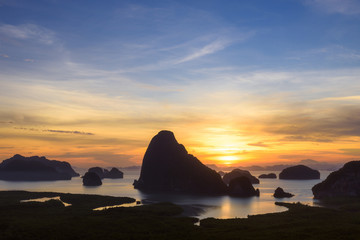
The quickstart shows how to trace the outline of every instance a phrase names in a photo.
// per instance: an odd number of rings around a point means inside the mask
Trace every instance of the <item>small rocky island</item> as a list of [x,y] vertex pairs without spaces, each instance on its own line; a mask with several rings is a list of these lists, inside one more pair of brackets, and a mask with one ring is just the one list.
[[233,179],[244,176],[245,177],[249,179],[252,184],[258,184],[260,183],[259,179],[258,179],[249,172],[250,171],[238,169],[233,169],[231,172],[227,173],[223,176],[223,180],[228,186],[232,179]]
[[144,156],[139,179],[134,181],[134,186],[135,188],[145,192],[163,192],[199,194],[212,195],[218,195],[227,194],[228,189],[221,177],[216,171],[211,169],[203,164],[195,157],[187,152],[184,146],[178,143],[173,133],[169,131],[160,131],[151,141],[146,151]]
[[279,174],[279,179],[294,180],[303,180],[316,179],[320,179],[320,172],[317,170],[315,170],[303,165],[296,165],[298,166],[294,166],[286,168]]
[[294,196],[295,195],[284,191],[281,187],[278,187],[275,191],[273,196],[276,198],[290,198]]
[[82,177],[83,179],[83,185],[86,186],[98,186],[102,185],[102,183],[101,179],[98,174],[97,174],[94,172],[88,172]]
[[45,181],[68,180],[72,179],[70,178],[79,176],[79,174],[75,172],[69,163],[64,161],[49,160],[44,157],[33,156],[31,157],[25,157],[17,154],[12,157],[3,161],[0,165],[0,180],[13,181]]
[[242,176],[240,177],[238,177],[231,180],[229,184],[229,194],[230,196],[239,197],[245,197],[259,196],[260,194],[259,189],[257,189],[255,190],[250,181],[248,177]]
[[275,173],[271,173],[267,174],[263,174],[259,175],[259,178],[272,179],[276,179],[277,177]]
[[314,186],[312,189],[313,194],[315,199],[329,198],[334,197],[360,197],[360,161],[352,161],[347,163],[340,169],[336,171],[331,173],[324,181]]

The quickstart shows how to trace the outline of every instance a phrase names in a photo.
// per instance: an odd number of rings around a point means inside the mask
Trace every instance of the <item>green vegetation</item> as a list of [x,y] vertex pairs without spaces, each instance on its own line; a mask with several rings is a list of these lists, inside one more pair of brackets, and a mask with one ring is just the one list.
[[[201,220],[200,226],[193,225],[198,219],[187,217],[178,217],[182,210],[179,206],[169,203],[163,203],[132,207],[113,208],[102,211],[92,211],[93,208],[102,206],[133,202],[135,199],[92,195],[52,193],[40,193],[20,191],[0,192],[0,239],[97,239],[101,240],[112,239],[223,239],[328,239],[360,239],[360,199],[351,199],[332,201],[332,206],[338,204],[339,208],[329,208],[311,207],[297,203],[275,203],[290,208],[287,212],[251,216],[246,219],[231,219],[223,220],[210,218]],[[33,202],[20,203],[20,200],[59,196],[64,201],[73,205],[65,208],[59,201],[51,200],[43,203]]]

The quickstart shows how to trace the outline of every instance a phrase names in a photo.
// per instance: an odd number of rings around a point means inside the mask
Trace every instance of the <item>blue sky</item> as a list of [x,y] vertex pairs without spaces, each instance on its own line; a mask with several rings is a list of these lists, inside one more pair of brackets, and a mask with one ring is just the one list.
[[[46,0],[40,1],[0,0],[0,118],[2,135],[13,139],[22,138],[26,134],[44,141],[50,137],[52,144],[59,145],[74,131],[97,133],[85,137],[96,138],[92,143],[89,139],[70,139],[78,145],[94,148],[95,142],[114,138],[113,148],[99,151],[119,157],[124,164],[139,163],[145,143],[155,132],[164,128],[176,129],[182,139],[207,159],[204,149],[210,148],[212,143],[206,143],[202,150],[200,140],[189,133],[198,131],[202,139],[211,134],[225,136],[229,128],[241,135],[239,139],[228,140],[241,145],[236,152],[256,150],[246,148],[252,139],[243,138],[254,127],[254,140],[276,142],[290,136],[301,144],[315,139],[340,137],[314,131],[313,127],[304,126],[299,133],[264,130],[264,125],[273,123],[270,119],[290,119],[299,114],[310,122],[322,121],[353,113],[359,113],[360,71],[360,1],[354,0],[201,1],[66,1]],[[47,141],[47,150],[43,153],[40,142],[34,143],[32,149],[24,150],[24,154],[47,154],[60,158],[64,156],[58,153],[68,148],[57,149]],[[11,149],[21,149],[14,143],[9,143],[1,156],[8,156]],[[327,130],[332,133],[338,126],[344,127],[344,117]],[[85,155],[79,150],[69,150],[66,156],[73,157]],[[273,129],[285,125],[295,125],[291,122],[278,120]],[[301,158],[316,157],[322,154],[307,155],[299,148]],[[358,137],[356,127],[351,124],[352,137]],[[51,129],[60,130],[55,137],[55,132],[43,131]],[[260,132],[269,138],[259,139]],[[42,130],[41,134],[28,129]],[[101,156],[93,161],[100,161]]]
[[[39,61],[61,61],[68,60],[102,69],[122,71],[128,74],[139,70],[158,71],[168,78],[168,72],[190,68],[209,67],[246,67],[252,69],[321,69],[357,66],[359,58],[359,1],[318,0],[310,1],[229,1],[225,4],[221,1],[155,1],[71,1],[2,1],[1,6],[2,39],[1,54],[12,55],[15,61],[27,57]],[[27,46],[19,49],[20,44],[27,44]]]

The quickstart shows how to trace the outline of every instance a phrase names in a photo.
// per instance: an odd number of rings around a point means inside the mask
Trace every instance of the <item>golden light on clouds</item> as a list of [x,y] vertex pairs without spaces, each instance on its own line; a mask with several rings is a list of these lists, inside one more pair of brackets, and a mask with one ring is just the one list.
[[[311,158],[315,160],[344,162],[359,159],[360,118],[359,91],[360,62],[359,27],[359,4],[354,2],[350,8],[341,1],[326,1],[337,3],[317,5],[292,1],[284,6],[289,12],[272,4],[266,5],[251,1],[239,1],[235,4],[218,3],[204,8],[195,1],[163,3],[155,1],[138,2],[135,7],[131,1],[96,2],[81,6],[73,1],[61,5],[58,1],[35,1],[30,4],[4,4],[0,9],[7,17],[0,25],[0,158],[5,159],[17,153],[24,155],[44,155],[52,159],[65,160],[80,166],[103,165],[123,166],[140,165],[149,140],[161,130],[171,130],[189,152],[207,164],[257,165],[296,161]],[[91,18],[80,15],[94,11],[97,17]],[[263,15],[261,22],[257,17],[260,12],[272,13]],[[273,16],[280,16],[284,21],[274,21]]]
[[[115,97],[87,91],[76,91],[55,85],[24,83],[21,89],[11,82],[2,82],[0,85],[7,90],[0,98],[4,106],[0,112],[0,131],[2,135],[0,153],[1,158],[6,159],[16,153],[26,155],[44,155],[52,159],[65,160],[80,166],[121,166],[140,165],[147,146],[153,136],[163,129],[173,131],[179,143],[183,144],[189,152],[206,164],[231,165],[231,166],[269,164],[284,162],[291,162],[310,158],[322,161],[343,161],[359,158],[358,144],[360,133],[360,109],[358,103],[358,97],[354,95],[330,98],[320,98],[313,100],[289,100],[288,94],[262,96],[247,93],[242,96],[237,96],[234,90],[222,91],[213,95],[205,93],[201,85],[184,88],[180,95],[184,104],[178,98],[173,101],[140,97]],[[198,95],[193,95],[194,89],[198,89]],[[14,94],[20,97],[14,99],[10,96]],[[215,91],[209,83],[210,91]]]

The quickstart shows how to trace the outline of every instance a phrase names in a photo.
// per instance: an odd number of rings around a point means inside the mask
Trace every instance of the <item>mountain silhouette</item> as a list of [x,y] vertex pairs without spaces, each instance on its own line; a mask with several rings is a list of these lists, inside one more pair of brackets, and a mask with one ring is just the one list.
[[83,179],[83,185],[86,186],[98,186],[102,185],[102,183],[101,179],[97,173],[93,172],[86,172],[84,176],[82,177]]
[[352,161],[347,163],[340,169],[331,173],[324,181],[315,185],[312,189],[313,195],[314,193],[314,198],[318,199],[336,197],[360,197],[360,161]]
[[0,165],[0,180],[17,181],[38,181],[61,180],[69,180],[73,177],[79,176],[79,174],[74,171],[69,163],[60,161],[53,160],[49,160],[44,157],[33,156],[31,157],[25,157],[17,154],[12,157],[3,161]]
[[286,168],[279,174],[279,179],[299,180],[316,179],[320,179],[320,172],[317,170],[312,169],[304,165],[296,165],[298,166],[294,166]]
[[245,177],[249,179],[252,184],[258,184],[260,183],[259,179],[252,175],[249,171],[245,170],[237,169],[233,169],[231,172],[227,173],[223,176],[223,180],[228,186],[232,179],[233,179],[244,176]]
[[88,169],[88,172],[93,172],[97,174],[101,179],[107,178],[114,179],[123,178],[123,172],[118,169],[114,167],[109,171],[109,170],[101,168],[102,167],[93,167]]
[[178,143],[174,135],[171,131],[167,131],[163,130],[153,137],[148,147],[144,156],[140,175],[139,179],[134,181],[134,187],[142,191],[149,192],[173,192],[197,194],[206,194],[210,195],[227,194],[227,187],[222,180],[220,175],[216,171],[209,168],[203,164],[195,157],[187,152],[184,146]]

